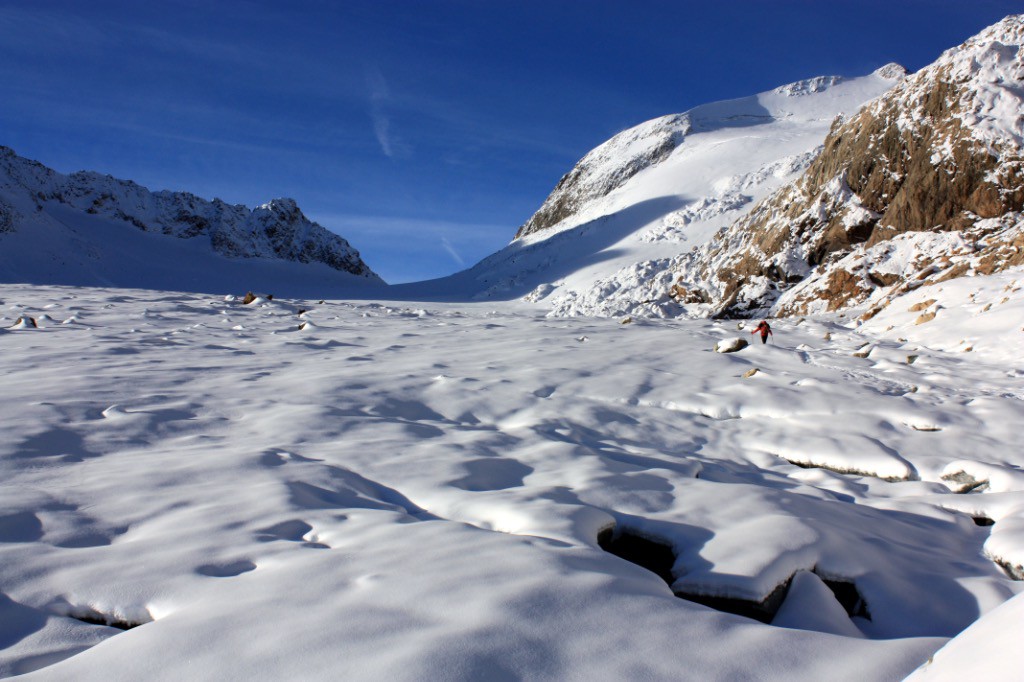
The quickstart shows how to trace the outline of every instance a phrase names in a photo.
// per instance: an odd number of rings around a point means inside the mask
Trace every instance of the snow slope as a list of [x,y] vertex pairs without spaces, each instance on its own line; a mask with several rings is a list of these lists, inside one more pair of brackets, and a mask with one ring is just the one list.
[[542,207],[510,245],[465,272],[438,281],[414,285],[421,294],[471,291],[479,299],[506,299],[534,292],[531,300],[543,300],[559,314],[620,314],[636,304],[617,301],[616,289],[648,286],[663,293],[672,284],[671,273],[653,282],[651,270],[661,272],[669,259],[686,253],[747,212],[758,201],[808,167],[836,116],[852,114],[869,100],[887,91],[905,75],[902,67],[891,65],[861,78],[822,77],[794,83],[759,95],[701,106],[687,112],[650,121],[623,132],[589,153],[562,181]]
[[982,621],[967,630],[944,647],[924,666],[907,678],[907,682],[954,682],[967,679],[1003,680],[1018,679],[1024,666],[1024,651],[1019,646],[1021,625],[1024,620],[1024,597],[1018,596],[1003,604]]
[[[1021,269],[987,277],[963,278],[911,294],[937,303],[931,324],[896,304],[860,327],[839,317],[777,321],[774,342],[724,354],[712,351],[718,341],[748,334],[742,323],[700,320],[552,319],[525,303],[438,304],[262,299],[251,304],[208,294],[18,285],[0,286],[0,367],[6,380],[0,408],[0,674],[43,680],[176,679],[723,679],[901,679],[965,628],[1006,628],[998,606],[1024,587],[1009,575],[1024,566],[1024,480],[1017,427],[1024,419]],[[664,578],[638,565],[643,538],[670,547]],[[759,607],[761,622],[728,611]],[[1012,662],[1015,646],[991,654]],[[126,631],[96,622],[138,626]]]
[[348,242],[306,218],[292,199],[277,199],[253,209],[203,199],[184,192],[152,192],[132,182],[88,172],[63,175],[0,146],[0,282],[135,287],[183,291],[259,290],[282,295],[319,297],[340,295],[342,291],[383,284]]

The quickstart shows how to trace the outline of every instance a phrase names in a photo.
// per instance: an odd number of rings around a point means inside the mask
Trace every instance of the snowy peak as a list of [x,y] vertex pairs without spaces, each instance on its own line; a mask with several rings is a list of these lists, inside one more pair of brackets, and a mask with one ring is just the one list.
[[883,91],[906,73],[900,65],[890,64],[860,81],[873,80],[877,84],[837,88],[849,84],[851,80],[836,76],[826,76],[798,81],[758,95],[701,105],[683,113],[656,118],[619,133],[584,156],[568,174],[564,175],[538,211],[517,231],[516,239],[557,227],[563,228],[578,224],[580,217],[598,200],[623,187],[638,174],[667,160],[688,136],[726,129],[749,127],[784,120],[792,122],[830,120],[838,113],[858,108],[865,100],[865,88],[874,95]]
[[680,144],[692,127],[691,118],[686,114],[677,114],[651,120],[620,133],[590,152],[568,173],[564,175],[542,206],[517,232],[516,239],[550,228],[575,215],[590,201],[607,195],[641,171],[662,161]]
[[907,68],[895,62],[891,62],[873,71],[873,75],[890,80],[898,81],[904,79],[908,74]]
[[[685,263],[678,283],[690,301],[709,302],[708,311],[720,315],[800,314],[836,310],[869,302],[883,306],[913,281],[919,285],[932,277],[948,278],[976,272],[995,272],[1020,263],[1012,247],[1019,241],[1022,228],[1019,215],[1024,208],[1024,116],[1024,15],[1010,17],[955,48],[946,51],[936,62],[901,82],[846,121],[838,121],[825,141],[822,152],[798,181],[779,190]],[[961,234],[961,239],[933,238],[935,232]]]
[[[293,199],[276,199],[251,210],[242,205],[230,205],[218,199],[209,201],[186,192],[150,191],[136,183],[85,170],[65,176],[35,161],[20,157],[7,147],[0,147],[0,235],[7,235],[2,261],[15,258],[15,252],[47,251],[52,259],[64,261],[88,254],[82,266],[98,274],[95,282],[88,277],[82,283],[147,286],[146,281],[122,281],[105,270],[118,266],[104,263],[106,254],[114,257],[110,235],[116,241],[131,240],[131,251],[138,260],[157,258],[168,243],[131,237],[128,232],[186,240],[191,247],[229,258],[273,260],[307,264],[321,264],[332,270],[370,282],[381,282],[347,241],[306,218]],[[10,263],[0,262],[0,273],[14,281],[46,281],[45,274],[27,275]],[[173,270],[176,264],[163,262],[164,269]],[[121,231],[106,232],[113,226],[119,226]]]
[[1024,143],[1024,89],[1024,61],[1021,54],[1024,49],[1024,15],[1013,15],[988,28],[959,46],[945,51],[933,64],[910,77],[893,91],[885,101],[876,103],[871,109],[873,115],[880,115],[888,105],[897,104],[905,108],[905,116],[895,119],[901,131],[918,131],[932,120],[947,117],[969,131],[971,138],[983,144],[1010,145],[1018,150]]

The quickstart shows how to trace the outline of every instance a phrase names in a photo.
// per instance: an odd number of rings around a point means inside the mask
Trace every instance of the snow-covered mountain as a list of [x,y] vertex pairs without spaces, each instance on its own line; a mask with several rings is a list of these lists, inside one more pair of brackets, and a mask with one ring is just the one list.
[[247,287],[300,295],[326,295],[341,286],[382,283],[347,241],[306,218],[292,199],[277,199],[253,209],[216,200],[208,201],[184,192],[153,192],[132,182],[86,171],[65,175],[16,154],[10,148],[0,147],[0,281],[156,288],[184,291],[221,291]]
[[586,155],[561,181],[508,247],[447,281],[449,287],[474,290],[478,298],[512,298],[540,301],[555,315],[753,316],[801,314],[863,306],[869,317],[893,299],[920,285],[962,275],[992,273],[1024,263],[1024,166],[1021,162],[1024,101],[1024,17],[1014,15],[945,53],[932,65],[909,77],[895,64],[860,79],[816,78],[743,99],[717,103],[651,121],[623,132]]
[[784,187],[706,244],[681,265],[677,296],[707,302],[711,312],[730,315],[767,314],[788,315],[837,310],[869,302],[871,316],[899,295],[926,282],[940,282],[967,274],[989,274],[1024,263],[1024,79],[1024,15],[1008,18],[942,55],[935,63],[908,78],[848,120],[837,122],[824,144],[823,150],[797,182]]
[[906,72],[896,64],[859,78],[821,77],[790,84],[758,95],[700,106],[684,113],[658,118],[622,132],[586,155],[559,183],[538,212],[520,228],[514,242],[468,270],[430,285],[442,291],[471,291],[480,299],[528,296],[528,300],[543,300],[559,314],[620,314],[646,307],[644,301],[663,297],[664,314],[678,314],[681,308],[665,294],[675,280],[668,265],[746,213],[755,203],[795,177],[809,166],[836,116],[855,113],[866,102],[890,89]]

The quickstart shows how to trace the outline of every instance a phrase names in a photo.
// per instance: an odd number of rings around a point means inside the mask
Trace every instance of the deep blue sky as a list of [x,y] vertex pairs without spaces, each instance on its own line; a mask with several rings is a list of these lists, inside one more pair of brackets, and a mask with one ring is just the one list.
[[390,282],[424,279],[460,270],[507,243],[559,179],[582,155],[618,131],[648,119],[712,101],[749,95],[816,74],[862,75],[892,60],[915,70],[1006,14],[1024,11],[1023,0],[743,1],[468,0],[464,1],[371,0],[262,2],[237,0],[161,1],[0,0],[0,143],[65,173],[87,168],[130,179],[150,188],[180,190],[252,206],[280,196],[293,196],[308,215],[352,241],[370,265]]

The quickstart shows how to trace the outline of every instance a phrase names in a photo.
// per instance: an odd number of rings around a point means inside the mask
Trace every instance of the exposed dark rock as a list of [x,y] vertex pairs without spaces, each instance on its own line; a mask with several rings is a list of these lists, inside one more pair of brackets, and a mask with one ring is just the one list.
[[17,212],[9,205],[0,199],[0,234],[13,232],[16,230]]
[[1024,581],[1024,566],[1012,562],[1007,560],[997,558],[993,558],[993,561],[1003,569],[1011,579],[1018,581]]
[[964,471],[957,471],[941,475],[941,478],[954,493],[963,494],[983,491],[987,489],[990,482],[986,479],[978,479]]
[[782,604],[788,592],[792,580],[791,578],[778,586],[766,597],[761,601],[757,602],[749,600],[693,593],[676,592],[676,596],[691,601],[722,611],[749,618],[768,624],[772,621]]
[[845,467],[820,463],[813,463],[780,457],[790,464],[805,469],[820,469],[844,475],[866,476],[879,479],[888,482],[895,482],[911,480],[916,480],[916,474],[913,472],[906,476],[900,477],[896,476],[884,477],[875,472],[859,469],[852,467]]
[[714,351],[718,353],[730,353],[737,352],[747,347],[749,343],[747,340],[741,337],[736,337],[719,340],[714,347]]
[[85,606],[76,606],[65,609],[68,617],[90,624],[101,625],[122,630],[129,630],[153,621],[151,617],[134,619],[108,613],[103,613],[91,607]]
[[825,578],[816,568],[815,573],[830,590],[850,617],[860,617],[868,620],[872,620],[865,601],[853,581]]

